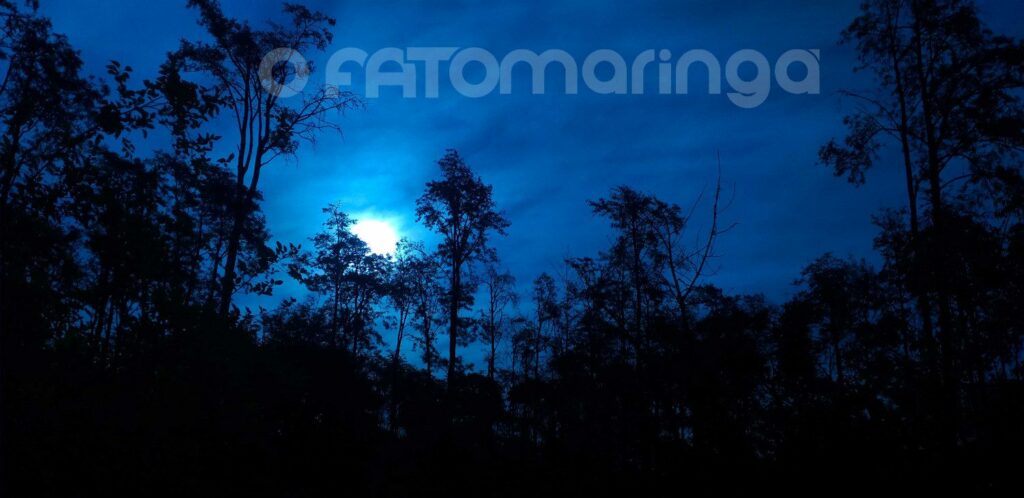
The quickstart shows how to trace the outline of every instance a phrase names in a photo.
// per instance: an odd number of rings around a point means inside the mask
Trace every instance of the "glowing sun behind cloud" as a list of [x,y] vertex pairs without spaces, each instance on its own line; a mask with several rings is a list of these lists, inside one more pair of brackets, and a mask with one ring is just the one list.
[[399,238],[398,232],[392,224],[384,220],[368,218],[360,219],[351,227],[351,231],[368,245],[372,252],[378,254],[390,254],[394,252]]

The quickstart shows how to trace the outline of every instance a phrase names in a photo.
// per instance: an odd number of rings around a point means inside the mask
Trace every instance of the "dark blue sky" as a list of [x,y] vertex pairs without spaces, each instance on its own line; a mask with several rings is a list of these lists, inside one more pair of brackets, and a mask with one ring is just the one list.
[[[456,148],[495,190],[496,201],[512,221],[508,237],[494,241],[504,262],[523,283],[541,271],[558,272],[565,256],[593,255],[610,240],[604,221],[592,217],[585,202],[606,194],[614,186],[624,183],[686,206],[715,181],[715,152],[720,152],[727,191],[736,191],[724,219],[738,225],[720,241],[713,282],[732,292],[761,292],[778,301],[792,292],[791,283],[805,264],[825,251],[873,258],[871,215],[884,207],[902,207],[903,195],[898,171],[876,168],[865,187],[855,189],[815,162],[817,148],[841,130],[843,106],[835,92],[843,87],[866,87],[870,82],[852,72],[852,50],[836,45],[841,30],[857,13],[857,1],[804,2],[688,1],[641,2],[547,1],[487,2],[470,1],[366,2],[316,1],[306,3],[338,18],[334,50],[351,45],[371,52],[382,47],[441,46],[486,48],[500,57],[512,49],[565,49],[580,62],[593,50],[609,47],[630,60],[643,49],[670,49],[674,57],[691,48],[708,49],[723,62],[735,51],[752,47],[774,60],[788,48],[821,49],[821,95],[789,95],[774,85],[767,101],[757,109],[738,109],[723,95],[595,95],[581,84],[580,95],[514,93],[469,100],[443,85],[440,99],[403,99],[391,91],[344,118],[345,137],[326,136],[293,159],[274,163],[264,174],[265,211],[274,236],[282,241],[304,242],[322,223],[320,207],[337,200],[352,214],[394,219],[403,235],[419,239],[429,237],[414,221],[414,203],[446,148]],[[166,52],[175,48],[180,38],[203,36],[183,1],[142,2],[126,0],[42,0],[42,9],[81,51],[91,71],[99,75],[110,58],[133,65],[141,76],[151,76]],[[1019,36],[1022,31],[1018,1],[980,3],[982,17],[995,31]],[[275,16],[277,2],[224,1],[227,14],[257,22]],[[707,228],[699,218],[693,228]],[[324,81],[321,73],[310,84]]]

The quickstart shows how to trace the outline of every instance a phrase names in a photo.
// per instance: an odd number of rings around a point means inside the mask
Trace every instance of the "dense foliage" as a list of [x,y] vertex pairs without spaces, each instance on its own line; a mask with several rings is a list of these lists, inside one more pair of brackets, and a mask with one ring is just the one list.
[[[729,232],[719,219],[721,182],[709,196],[711,219],[695,219],[693,211],[622,185],[590,203],[615,236],[596,256],[568,258],[560,274],[509,275],[488,240],[514,230],[492,199],[490,186],[453,150],[440,159],[437,180],[427,183],[415,214],[442,239],[437,249],[404,240],[391,256],[375,255],[350,229],[353,220],[337,205],[327,206],[324,229],[304,246],[273,242],[260,210],[259,172],[279,154],[290,154],[317,134],[339,129],[337,112],[361,105],[353,94],[317,93],[286,103],[260,86],[259,58],[267,47],[325,49],[334,20],[298,5],[286,6],[287,22],[260,30],[225,16],[215,1],[191,1],[210,40],[183,41],[151,80],[136,81],[131,67],[114,62],[103,79],[85,76],[77,51],[28,5],[0,0],[0,384],[0,494],[7,496],[213,495],[342,496],[520,495],[525,492],[579,496],[644,496],[686,492],[1007,490],[1017,488],[1024,437],[1024,184],[1019,153],[1024,142],[1023,46],[984,30],[971,4],[957,0],[870,0],[845,33],[878,87],[849,97],[865,104],[847,119],[850,136],[821,147],[822,162],[857,184],[893,150],[906,174],[908,205],[877,215],[881,267],[826,254],[806,265],[792,300],[776,305],[757,295],[727,295],[706,279],[717,238]],[[310,291],[271,310],[248,311],[231,305],[237,292],[270,294],[287,273]],[[480,370],[457,355],[473,342],[486,353]],[[437,351],[439,336],[449,338],[447,355]]]

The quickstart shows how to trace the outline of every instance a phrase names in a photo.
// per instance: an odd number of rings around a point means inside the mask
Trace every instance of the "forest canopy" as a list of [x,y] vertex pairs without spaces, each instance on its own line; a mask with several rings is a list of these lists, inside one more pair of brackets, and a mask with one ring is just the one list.
[[[105,74],[87,74],[81,54],[30,1],[0,0],[0,496],[225,495],[521,496],[524,492],[595,496],[870,490],[992,492],[1015,490],[1024,446],[1024,195],[1021,154],[1024,143],[1024,44],[989,30],[966,0],[867,0],[840,36],[875,86],[843,92],[855,111],[840,117],[848,133],[820,145],[818,166],[855,185],[873,181],[872,169],[894,170],[904,201],[875,214],[877,262],[825,253],[806,263],[788,300],[729,293],[714,284],[718,241],[730,234],[728,162],[718,165],[718,180],[697,199],[665,199],[627,184],[592,193],[587,207],[613,234],[595,254],[567,256],[558,267],[513,274],[493,242],[517,230],[493,192],[499,188],[450,143],[422,162],[436,165],[410,213],[438,243],[404,239],[389,253],[374,252],[353,230],[354,218],[340,202],[305,216],[327,220],[307,241],[277,241],[266,219],[261,174],[324,136],[345,130],[350,112],[373,113],[360,95],[309,87],[298,98],[281,99],[261,83],[261,58],[275,48],[324,53],[344,23],[309,7],[287,3],[274,23],[254,24],[227,14],[215,0],[189,0],[186,5],[204,32],[169,51],[154,74],[140,75],[125,61],[110,61]],[[280,304],[264,310],[238,305],[242,295],[274,295]],[[285,278],[302,285],[299,295],[280,295]],[[294,76],[277,66],[275,82]]]

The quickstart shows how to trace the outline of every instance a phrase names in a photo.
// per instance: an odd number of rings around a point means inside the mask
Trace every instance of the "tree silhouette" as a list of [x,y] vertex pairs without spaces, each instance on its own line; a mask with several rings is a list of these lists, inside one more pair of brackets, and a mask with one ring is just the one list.
[[[286,6],[283,22],[259,31],[223,15],[216,1],[192,1],[211,41],[183,43],[146,79],[128,65],[111,61],[101,75],[89,75],[78,51],[28,2],[0,2],[0,496],[245,495],[291,496],[453,494],[482,489],[493,495],[659,496],[677,494],[819,493],[840,483],[853,492],[1008,494],[1018,488],[1024,433],[1024,180],[1021,174],[1021,43],[986,31],[972,3],[960,0],[870,0],[843,35],[875,78],[875,89],[846,93],[861,106],[846,119],[849,134],[819,149],[821,161],[859,185],[872,167],[897,167],[908,205],[876,213],[875,257],[824,254],[805,265],[782,302],[715,286],[718,237],[728,231],[721,176],[697,199],[665,199],[624,184],[584,206],[607,224],[609,243],[550,266],[500,269],[490,238],[509,227],[488,185],[451,149],[416,204],[416,218],[441,239],[435,252],[419,241],[402,240],[391,255],[374,254],[351,230],[353,220],[337,203],[323,209],[324,223],[306,248],[273,239],[260,207],[259,170],[323,130],[337,130],[332,111],[359,105],[352,95],[316,93],[289,100],[278,93],[297,68],[258,68],[270,47],[324,49],[333,21],[302,6]],[[231,293],[269,294],[288,289],[277,306],[232,310]],[[224,114],[236,135],[226,145],[217,134]],[[438,330],[448,325],[448,358],[436,350]],[[537,232],[530,236],[555,243],[561,234]],[[283,267],[302,288],[284,286]],[[433,378],[438,366],[448,368],[446,381]]]
[[437,251],[448,270],[449,288],[448,292],[449,352],[447,383],[450,388],[455,376],[456,362],[456,343],[460,328],[459,310],[468,305],[466,299],[470,296],[464,290],[463,269],[466,264],[475,260],[486,260],[492,257],[490,249],[487,245],[489,231],[504,234],[509,222],[496,211],[492,196],[492,188],[476,176],[455,150],[449,150],[438,163],[443,178],[426,183],[426,192],[417,200],[416,218],[443,237]]
[[484,340],[488,346],[487,363],[487,375],[490,380],[495,380],[497,349],[498,345],[505,336],[505,328],[509,319],[506,313],[507,307],[517,305],[518,297],[515,291],[515,278],[508,272],[499,272],[493,264],[486,267],[482,282],[486,293],[487,301],[486,308],[481,311],[481,321]]
[[[948,193],[965,179],[982,186],[993,181],[993,175],[1005,178],[1020,175],[1008,172],[1003,160],[1023,145],[1021,130],[1024,114],[1017,92],[1024,84],[1018,67],[1023,47],[1011,39],[994,35],[979,22],[974,5],[965,1],[881,0],[863,3],[862,12],[843,33],[844,41],[856,43],[861,69],[872,70],[880,87],[870,92],[845,92],[861,104],[858,112],[843,119],[851,131],[841,146],[833,140],[820,149],[821,160],[856,184],[864,182],[865,171],[873,165],[885,137],[893,137],[899,145],[906,182],[913,258],[920,260],[927,285],[913,287],[927,351],[946,393],[944,411],[950,413],[950,442],[954,445],[961,375],[956,368],[955,348],[965,332],[955,316],[947,270],[955,257],[946,249],[952,243],[947,232],[952,206]],[[917,202],[921,188],[925,188],[931,236],[925,240]]]
[[328,297],[332,345],[344,348],[356,356],[374,340],[373,325],[378,314],[375,306],[388,292],[387,278],[390,264],[383,256],[372,253],[366,243],[351,232],[350,228],[354,221],[336,205],[330,205],[322,211],[328,215],[323,231],[312,238],[316,253],[299,255],[290,266],[290,274],[312,291]]
[[235,151],[227,161],[234,162],[236,185],[232,200],[231,230],[227,237],[219,309],[222,316],[228,313],[236,286],[236,264],[244,233],[245,219],[257,200],[259,181],[263,168],[281,154],[294,154],[301,141],[313,141],[321,131],[340,131],[340,124],[324,118],[328,113],[360,106],[362,102],[352,93],[321,88],[292,101],[282,100],[281,91],[288,80],[298,72],[309,72],[311,68],[294,68],[284,63],[275,64],[269,71],[260,65],[272,50],[284,48],[294,52],[325,49],[334,38],[329,29],[336,23],[334,19],[300,5],[286,4],[283,12],[291,18],[288,24],[275,24],[266,30],[255,30],[246,23],[226,17],[217,0],[190,0],[188,5],[199,12],[199,23],[211,36],[212,42],[183,42],[179,50],[171,55],[172,59],[181,61],[184,70],[205,75],[232,116],[237,134]]

